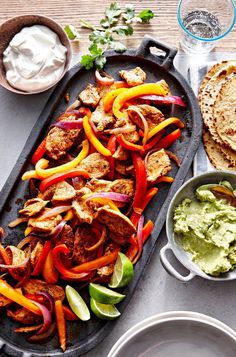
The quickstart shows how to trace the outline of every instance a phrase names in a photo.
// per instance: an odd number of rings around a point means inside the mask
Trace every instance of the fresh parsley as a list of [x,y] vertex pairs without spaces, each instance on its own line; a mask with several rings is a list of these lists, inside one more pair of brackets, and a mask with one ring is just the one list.
[[79,33],[73,25],[67,25],[64,27],[64,31],[65,31],[67,35],[70,40],[75,40],[73,41],[77,40],[78,41],[80,37]]
[[[91,44],[88,50],[88,53],[82,56],[80,64],[88,70],[94,67],[99,69],[103,68],[106,62],[105,51],[111,49],[119,53],[126,51],[126,46],[121,42],[119,37],[130,36],[133,34],[134,30],[132,25],[136,22],[147,23],[154,17],[154,13],[151,10],[147,9],[142,10],[136,17],[135,12],[135,7],[131,4],[127,4],[123,11],[118,3],[114,2],[105,9],[104,18],[101,19],[99,27],[95,27],[88,22],[83,20],[80,21],[80,25],[85,28],[91,30],[89,37]],[[74,27],[68,24],[65,28],[68,38],[73,40],[77,38],[78,33]]]

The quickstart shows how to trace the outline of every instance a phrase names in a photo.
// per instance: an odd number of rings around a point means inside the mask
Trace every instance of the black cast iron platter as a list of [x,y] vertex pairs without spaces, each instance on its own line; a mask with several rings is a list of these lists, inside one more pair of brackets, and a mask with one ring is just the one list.
[[[122,55],[112,52],[107,54],[107,62],[105,70],[118,78],[118,70],[134,68],[139,65],[147,74],[147,82],[155,82],[164,78],[170,86],[172,94],[182,96],[188,108],[175,107],[174,112],[166,112],[166,117],[173,115],[182,118],[185,123],[185,128],[182,133],[181,139],[174,144],[172,149],[182,161],[181,168],[174,167],[171,172],[175,179],[173,185],[161,184],[156,199],[152,200],[145,212],[146,219],[151,219],[156,223],[151,236],[145,245],[143,253],[141,258],[135,267],[135,278],[124,291],[126,298],[118,307],[121,313],[125,310],[157,244],[157,240],[166,218],[166,213],[171,199],[176,191],[183,183],[199,144],[202,130],[202,124],[200,112],[196,98],[190,86],[174,67],[173,62],[177,50],[150,37],[145,36],[139,48],[135,51],[127,51]],[[57,86],[47,102],[32,131],[17,162],[0,194],[0,226],[6,228],[7,237],[3,243],[8,244],[17,244],[22,238],[23,231],[21,227],[11,230],[7,228],[8,223],[16,217],[23,202],[28,196],[28,183],[20,181],[22,174],[31,167],[30,162],[32,154],[45,135],[50,125],[60,113],[64,111],[68,105],[65,101],[64,94],[69,91],[72,103],[88,82],[94,82],[94,71],[87,71],[78,64],[69,71]],[[1,312],[0,321],[0,347],[2,351],[12,356],[22,356],[26,357],[37,356],[58,356],[62,354],[58,346],[57,335],[49,343],[42,345],[33,345],[28,343],[24,337],[13,332],[15,324]],[[103,340],[119,320],[108,322],[101,321],[93,316],[89,322],[75,323],[68,324],[68,340],[67,349],[63,356],[78,356],[88,351]],[[87,301],[89,297],[86,289],[81,293]],[[163,54],[157,55],[152,53],[153,47]]]

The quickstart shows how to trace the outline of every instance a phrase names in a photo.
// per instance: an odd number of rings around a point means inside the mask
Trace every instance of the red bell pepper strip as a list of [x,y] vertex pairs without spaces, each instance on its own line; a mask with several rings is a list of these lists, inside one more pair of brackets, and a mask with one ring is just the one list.
[[[112,135],[109,139],[107,146],[107,149],[110,150],[111,154],[113,155],[115,153],[116,149],[116,136],[114,135]],[[110,170],[108,174],[108,178],[111,180],[115,179],[114,178],[115,166],[115,159],[111,156],[109,157],[108,158],[110,169]]]
[[180,129],[176,129],[165,137],[161,139],[158,143],[156,147],[158,149],[165,149],[169,147],[180,137],[181,133]]
[[46,152],[46,137],[39,145],[35,151],[32,157],[31,162],[34,165],[41,159]]
[[68,321],[77,321],[78,319],[77,315],[74,314],[72,310],[68,307],[64,305],[62,306],[65,318]]
[[52,255],[52,250],[51,248],[46,258],[43,268],[42,272],[44,279],[47,283],[54,284],[56,284],[58,280],[58,273],[55,268],[53,264]]
[[146,194],[141,208],[142,208],[142,212],[140,213],[136,213],[134,210],[130,218],[131,222],[133,223],[136,228],[138,223],[138,222],[141,215],[144,210],[150,201],[156,194],[158,192],[158,188],[154,188],[154,187],[148,190]]
[[42,272],[45,261],[50,251],[51,247],[51,241],[46,241],[44,245],[43,249],[39,257],[32,273],[30,274],[33,276],[37,276]]
[[88,172],[84,170],[76,168],[74,168],[69,171],[62,173],[55,174],[49,177],[44,179],[40,184],[40,192],[42,193],[50,186],[61,181],[63,181],[66,179],[75,177],[80,176],[82,176],[86,178],[89,178],[90,176]]
[[[147,239],[150,235],[153,229],[154,225],[152,221],[150,220],[149,220],[144,227],[142,231],[142,240],[143,244],[145,243]],[[127,249],[126,255],[132,262],[138,252],[138,246],[137,244],[135,245],[131,245],[128,250]]]
[[116,138],[117,138],[118,143],[125,148],[130,150],[133,151],[137,151],[139,152],[143,150],[143,146],[141,145],[135,144],[130,142],[124,138],[123,134],[118,134]]
[[147,144],[143,146],[143,149],[141,153],[144,154],[149,150],[153,148],[160,140],[162,136],[162,132],[160,133],[159,133],[150,140]]
[[146,172],[145,163],[144,161],[138,153],[134,152],[132,152],[132,159],[135,170],[135,182],[136,180],[135,193],[133,203],[133,208],[135,212],[139,214],[142,213],[143,202],[146,194],[147,188],[147,176]]
[[155,181],[151,183],[151,186],[153,186],[157,184],[162,182],[171,183],[174,181],[174,178],[167,176],[162,176],[160,177]]
[[2,279],[0,279],[0,294],[1,294],[9,299],[22,306],[34,313],[41,316],[43,314],[42,313],[39,307],[34,304],[33,302],[28,299],[18,291],[12,287],[5,281]]
[[55,312],[57,327],[60,344],[60,346],[63,351],[63,353],[66,349],[66,323],[63,308],[62,302],[61,300],[57,300],[56,302],[55,300]]

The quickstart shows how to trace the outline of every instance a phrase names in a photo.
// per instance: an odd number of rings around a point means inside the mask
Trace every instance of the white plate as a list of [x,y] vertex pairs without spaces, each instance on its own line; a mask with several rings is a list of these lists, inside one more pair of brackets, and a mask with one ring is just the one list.
[[236,357],[236,332],[222,322],[208,316],[194,312],[182,311],[176,311],[155,315],[144,320],[134,326],[130,329],[118,340],[109,353],[107,357],[173,357]]

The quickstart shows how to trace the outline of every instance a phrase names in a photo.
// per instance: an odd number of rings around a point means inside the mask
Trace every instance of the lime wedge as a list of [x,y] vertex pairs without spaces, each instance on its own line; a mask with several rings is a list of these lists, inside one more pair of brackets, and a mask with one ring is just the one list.
[[106,320],[111,320],[115,319],[121,315],[117,308],[113,305],[109,304],[102,304],[96,301],[96,300],[92,298],[91,297],[90,302],[91,309],[96,316],[101,319]]
[[119,293],[105,287],[98,284],[90,283],[89,288],[89,290],[90,296],[98,302],[104,304],[116,304],[123,300],[125,297],[125,295]]
[[83,321],[86,321],[90,319],[90,312],[85,302],[78,292],[73,288],[71,286],[67,285],[65,289],[66,293],[66,296],[71,309],[78,317],[80,319]]
[[120,252],[119,251],[118,256],[114,267],[114,271],[110,281],[109,286],[111,288],[120,288],[126,286],[132,279],[134,275],[134,272],[133,265],[128,257],[124,254]]

